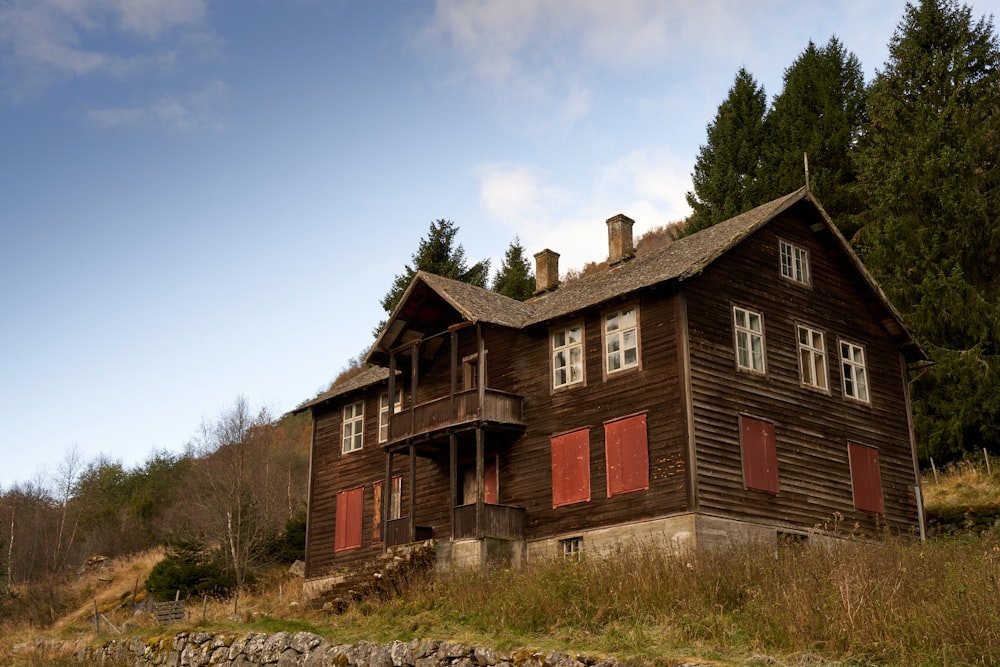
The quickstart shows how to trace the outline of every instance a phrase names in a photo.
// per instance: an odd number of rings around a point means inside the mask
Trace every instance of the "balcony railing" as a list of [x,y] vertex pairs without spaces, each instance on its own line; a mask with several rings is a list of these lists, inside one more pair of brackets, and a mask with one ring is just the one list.
[[416,526],[415,535],[414,539],[410,539],[410,528],[409,518],[404,518],[389,520],[386,525],[386,546],[390,547],[413,542],[422,542],[432,537],[432,528],[423,526]]
[[485,389],[483,405],[480,405],[479,392],[476,388],[455,394],[454,399],[449,396],[422,403],[392,415],[389,442],[479,421],[484,421],[517,426],[523,425],[522,397],[502,391]]
[[483,512],[481,530],[476,531],[476,504],[468,504],[455,507],[455,539],[464,538],[490,537],[504,539],[523,540],[525,535],[526,515],[525,508],[502,505],[489,504],[483,505]]

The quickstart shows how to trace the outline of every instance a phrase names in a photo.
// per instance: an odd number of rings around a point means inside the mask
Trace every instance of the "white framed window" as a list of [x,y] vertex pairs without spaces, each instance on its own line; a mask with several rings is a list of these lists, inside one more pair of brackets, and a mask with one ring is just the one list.
[[553,388],[559,388],[583,382],[584,378],[583,351],[583,324],[576,324],[551,333]]
[[613,373],[618,371],[637,367],[639,363],[638,318],[638,312],[637,307],[633,305],[605,315],[604,322],[605,357],[606,361],[605,368],[607,373]]
[[863,402],[869,402],[869,393],[864,349],[860,346],[846,341],[840,341],[842,372],[842,380],[844,395]]
[[810,284],[810,276],[808,254],[807,250],[783,240],[779,240],[780,262],[780,272],[783,277],[805,285]]
[[804,386],[825,390],[829,390],[827,373],[824,332],[799,324],[797,328],[798,336],[798,344],[801,380]]
[[582,557],[583,549],[583,537],[573,537],[566,539],[560,540],[559,545],[560,553],[563,558],[579,561]]
[[349,453],[362,449],[363,445],[364,413],[364,401],[358,401],[344,406],[343,411],[343,424],[342,453]]
[[395,520],[402,517],[401,511],[402,485],[403,480],[402,476],[394,476],[391,501],[389,511],[389,520]]
[[[389,409],[388,392],[380,394],[379,403],[379,421],[378,442],[383,443],[387,442],[389,433]],[[393,403],[393,414],[399,413],[402,409],[402,393],[400,389],[395,389],[395,399]]]
[[765,371],[763,319],[761,314],[734,305],[733,309],[737,366],[741,369],[761,373]]

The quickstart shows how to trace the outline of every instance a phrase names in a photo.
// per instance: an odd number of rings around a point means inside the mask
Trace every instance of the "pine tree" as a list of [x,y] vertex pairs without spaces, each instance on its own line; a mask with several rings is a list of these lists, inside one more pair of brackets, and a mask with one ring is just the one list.
[[713,121],[707,128],[707,143],[701,146],[692,176],[693,191],[687,193],[686,198],[694,213],[685,223],[683,235],[690,234],[729,218],[762,203],[759,179],[761,163],[761,149],[764,137],[764,123],[767,106],[765,91],[745,69],[741,68],[738,73],[725,101],[721,104]]
[[868,91],[870,123],[857,151],[859,176],[870,199],[858,239],[863,257],[916,332],[936,365],[912,385],[915,423],[922,458],[946,459],[985,446],[1000,452],[1000,206],[1000,170],[1000,54],[991,19],[973,20],[970,8],[950,0],[921,0],[918,5],[907,5],[904,17],[889,44],[890,58]]
[[761,178],[764,183],[763,202],[794,191],[805,183],[803,153],[808,155],[811,188],[844,233],[849,237],[856,231],[853,218],[860,210],[855,184],[857,179],[851,155],[866,119],[864,78],[860,63],[854,54],[848,52],[836,37],[832,37],[825,46],[817,48],[812,41],[784,73],[783,90],[774,100],[765,123],[767,135],[764,147]]
[[[440,219],[431,223],[426,237],[422,238],[416,251],[402,273],[395,276],[392,286],[380,302],[386,313],[391,314],[415,275],[419,271],[424,271],[485,288],[489,277],[489,260],[483,260],[474,264],[470,267],[467,263],[464,250],[461,244],[455,244],[455,238],[459,228],[451,221]],[[374,330],[377,336],[385,323],[384,321]]]
[[525,249],[521,244],[519,238],[515,237],[514,241],[509,245],[502,264],[494,276],[491,290],[517,300],[523,301],[532,296],[535,286],[534,276],[529,262],[525,255]]

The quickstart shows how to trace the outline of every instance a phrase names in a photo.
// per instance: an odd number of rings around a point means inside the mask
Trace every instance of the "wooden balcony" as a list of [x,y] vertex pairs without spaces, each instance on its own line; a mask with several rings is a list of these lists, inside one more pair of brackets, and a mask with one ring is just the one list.
[[474,389],[454,394],[453,398],[448,396],[422,403],[392,415],[388,445],[409,438],[480,421],[516,427],[524,425],[522,408],[524,399],[520,396],[496,390],[486,389],[483,394],[483,400],[481,406],[479,390]]
[[480,530],[476,530],[476,504],[467,504],[455,507],[455,539],[466,538],[478,538],[489,537],[503,539],[523,540],[525,535],[526,515],[525,508],[491,504],[483,505],[483,511],[482,524]]
[[414,539],[410,539],[410,526],[408,517],[397,519],[389,520],[386,525],[386,546],[390,547],[413,542],[421,542],[432,538],[432,528],[423,526],[416,526],[415,536]]

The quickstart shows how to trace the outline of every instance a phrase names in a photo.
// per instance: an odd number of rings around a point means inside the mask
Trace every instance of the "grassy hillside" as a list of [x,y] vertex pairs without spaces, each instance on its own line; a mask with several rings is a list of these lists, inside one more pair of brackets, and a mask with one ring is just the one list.
[[[189,602],[189,623],[170,629],[309,630],[337,642],[407,640],[417,637],[446,639],[511,648],[553,649],[675,664],[694,659],[719,665],[775,664],[798,665],[1000,665],[1000,530],[959,528],[923,543],[894,535],[875,545],[846,540],[829,548],[776,547],[772,545],[742,545],[724,553],[671,557],[653,545],[632,544],[611,557],[537,563],[525,570],[453,571],[410,581],[395,599],[361,601],[340,614],[302,608],[301,581],[277,569],[264,578],[260,591],[229,600]],[[136,582],[158,557],[152,553],[74,578],[63,591],[76,599],[75,611],[47,630],[7,623],[0,647],[0,663],[53,664],[53,655],[33,660],[12,646],[31,640],[55,637],[93,642],[93,600],[119,628],[149,637],[165,633],[146,615],[131,617],[121,604],[132,597]],[[966,523],[970,508],[995,508],[1000,497],[1000,475],[963,463],[924,481],[929,516],[940,517],[958,506]]]

